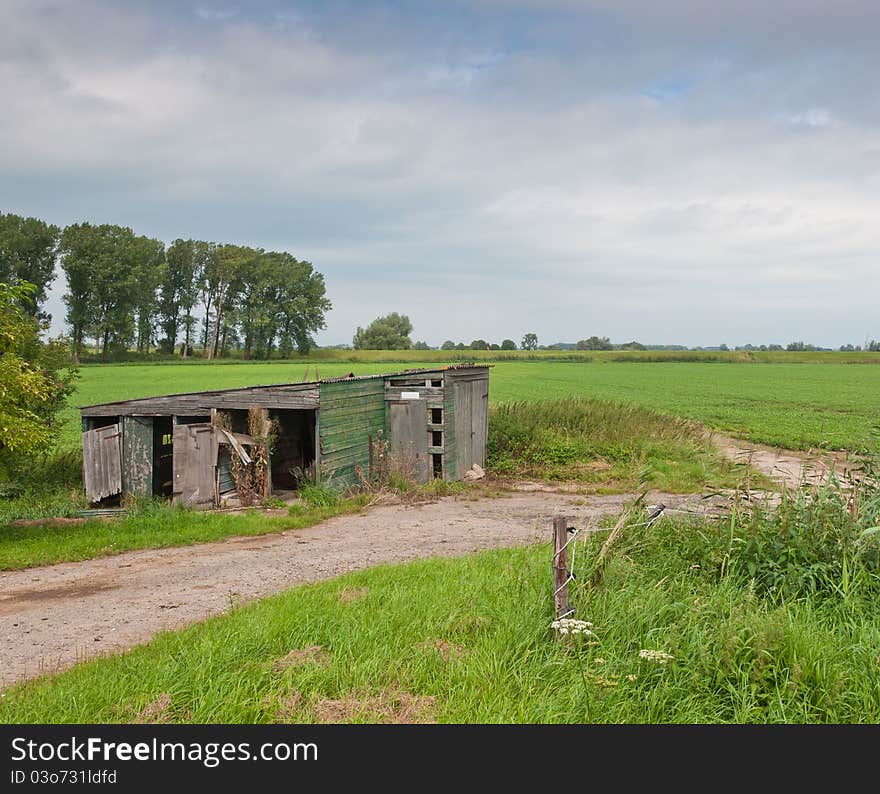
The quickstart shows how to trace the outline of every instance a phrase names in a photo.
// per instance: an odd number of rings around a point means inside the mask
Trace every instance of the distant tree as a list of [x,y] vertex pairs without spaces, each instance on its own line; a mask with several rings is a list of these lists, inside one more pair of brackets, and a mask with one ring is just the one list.
[[60,424],[57,417],[73,387],[77,372],[70,365],[70,352],[65,342],[59,339],[43,341],[42,335],[47,323],[39,321],[23,306],[36,298],[39,289],[25,281],[12,285],[0,282],[0,471],[21,464],[21,455],[47,450],[56,437]]
[[501,350],[501,346],[496,343],[492,343],[488,346],[490,350],[497,351]]
[[130,266],[135,277],[133,300],[136,317],[136,341],[138,353],[148,353],[154,337],[156,315],[158,311],[157,290],[162,279],[165,267],[165,247],[163,242],[143,236],[134,238],[131,250]]
[[442,343],[440,350],[451,350],[455,349],[455,343],[451,340],[447,340]]
[[325,315],[333,307],[326,295],[326,286],[323,274],[316,271],[310,262],[296,259],[288,253],[282,253],[281,279],[279,296],[281,312],[279,329],[281,350],[284,355],[289,355],[294,345],[300,355],[307,355],[315,343],[313,334],[326,327]]
[[719,346],[719,351],[725,352],[729,351],[729,348],[727,344],[723,343]]
[[521,349],[532,351],[537,349],[538,345],[538,338],[536,334],[532,332],[525,334],[521,342]]
[[510,339],[504,339],[501,344],[501,350],[509,351],[512,350],[516,350],[516,345],[514,341]]
[[46,291],[54,279],[60,228],[35,218],[0,213],[0,281],[10,285],[19,281],[33,284],[32,294],[22,298],[22,308],[32,316],[39,316],[49,320],[48,315],[43,315],[40,309],[41,305],[46,299]]
[[[230,325],[228,320],[224,326],[224,314],[234,307],[246,265],[254,260],[260,253],[251,248],[229,244],[217,245],[215,254],[207,264],[203,276],[206,292],[210,297],[210,303],[213,307],[214,315],[210,319],[212,331],[210,343],[206,348],[207,359],[214,359],[228,340]],[[206,323],[209,319],[209,312],[206,306]],[[221,339],[221,329],[224,335]]]
[[190,350],[190,339],[193,322],[192,311],[197,300],[198,290],[198,283],[201,277],[201,263],[199,254],[207,244],[189,240],[177,239],[166,250],[166,263],[163,269],[159,287],[158,312],[160,323],[164,336],[161,342],[161,348],[168,353],[174,352],[181,326],[183,326],[185,338],[180,354],[187,356]]
[[576,350],[610,350],[614,348],[608,337],[602,337],[592,336],[587,339],[579,340],[576,344]]
[[471,342],[469,346],[470,350],[485,350],[489,349],[489,345],[486,340],[480,339],[476,339]]
[[387,350],[408,349],[413,345],[409,335],[412,330],[412,323],[407,316],[395,312],[376,319],[365,329],[358,327],[353,340],[354,349],[372,349]]
[[467,349],[463,342],[460,342],[455,345],[455,349],[460,351],[463,350]]
[[875,340],[871,340],[865,347],[866,350],[872,352],[880,352],[880,341]]
[[620,350],[640,350],[642,351],[647,349],[645,345],[641,343],[634,341],[629,342],[618,345]]
[[840,345],[839,350],[841,352],[853,352],[856,348],[851,344]]
[[766,347],[768,351],[781,351],[783,350],[783,346],[779,344],[770,344]]
[[430,346],[424,341],[418,341],[413,344],[412,349],[417,350],[431,350]]
[[62,233],[59,250],[62,256],[62,268],[67,275],[68,291],[64,297],[67,308],[67,321],[71,328],[74,356],[79,356],[86,334],[93,334],[104,361],[111,349],[125,350],[134,337],[139,295],[138,279],[143,276],[144,249],[130,228],[106,224],[94,226],[87,222],[66,227]]

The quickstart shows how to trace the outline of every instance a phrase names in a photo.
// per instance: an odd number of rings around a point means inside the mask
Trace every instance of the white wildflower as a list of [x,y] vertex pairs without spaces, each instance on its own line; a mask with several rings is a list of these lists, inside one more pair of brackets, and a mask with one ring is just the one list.
[[670,661],[674,660],[674,656],[663,651],[647,649],[643,649],[639,651],[639,657],[643,659],[661,664],[665,664]]
[[555,620],[551,623],[551,628],[555,630],[562,635],[576,635],[595,636],[594,632],[591,630],[593,626],[592,622],[569,618],[564,618]]

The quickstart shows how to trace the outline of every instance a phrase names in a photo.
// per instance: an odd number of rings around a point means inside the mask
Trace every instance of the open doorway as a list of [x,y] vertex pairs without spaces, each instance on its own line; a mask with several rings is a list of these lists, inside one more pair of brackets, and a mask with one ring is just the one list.
[[153,420],[153,478],[152,491],[155,496],[170,498],[173,492],[173,420],[171,416],[156,416]]
[[273,491],[292,491],[298,489],[303,481],[314,477],[316,410],[294,410],[271,410],[270,417],[277,423],[277,434],[271,456],[271,478]]

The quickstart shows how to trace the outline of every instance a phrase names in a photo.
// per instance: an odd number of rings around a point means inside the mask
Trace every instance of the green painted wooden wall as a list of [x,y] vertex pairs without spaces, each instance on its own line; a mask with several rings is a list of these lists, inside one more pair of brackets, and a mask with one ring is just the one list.
[[358,484],[358,479],[355,466],[360,465],[366,474],[369,467],[369,435],[375,440],[378,430],[387,435],[384,378],[366,380],[342,381],[320,384],[320,405],[318,423],[320,470],[320,480],[333,486],[340,487]]

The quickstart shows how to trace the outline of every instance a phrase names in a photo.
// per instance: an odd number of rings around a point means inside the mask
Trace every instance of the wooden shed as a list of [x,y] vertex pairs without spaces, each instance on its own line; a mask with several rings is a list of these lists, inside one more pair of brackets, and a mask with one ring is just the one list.
[[123,495],[167,497],[193,506],[220,506],[235,491],[234,456],[247,462],[253,438],[247,434],[256,411],[272,422],[276,434],[269,453],[267,493],[284,495],[295,490],[306,475],[339,488],[356,485],[361,475],[369,476],[389,459],[406,461],[412,478],[424,482],[433,477],[459,480],[474,463],[484,466],[487,439],[489,367],[469,364],[365,376],[177,394],[82,407],[84,487],[90,502],[110,504]]

